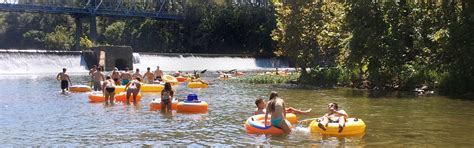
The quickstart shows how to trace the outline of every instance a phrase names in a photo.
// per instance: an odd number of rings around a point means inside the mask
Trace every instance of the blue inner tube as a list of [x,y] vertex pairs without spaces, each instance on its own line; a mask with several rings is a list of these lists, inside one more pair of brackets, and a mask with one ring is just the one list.
[[247,122],[250,126],[255,127],[253,128],[263,129],[263,130],[271,128],[273,126],[265,126],[265,124],[262,124],[257,121],[255,121],[253,117],[250,117]]

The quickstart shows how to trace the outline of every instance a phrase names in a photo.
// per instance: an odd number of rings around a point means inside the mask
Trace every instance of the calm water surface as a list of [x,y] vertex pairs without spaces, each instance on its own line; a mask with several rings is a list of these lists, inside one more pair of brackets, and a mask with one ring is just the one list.
[[[0,144],[4,146],[21,145],[37,146],[42,145],[78,146],[97,145],[114,145],[137,146],[160,145],[223,146],[273,145],[284,146],[428,146],[445,147],[461,146],[474,147],[474,129],[473,123],[474,113],[474,101],[451,99],[439,96],[418,96],[408,93],[376,94],[366,91],[347,89],[315,90],[291,89],[269,85],[254,85],[217,80],[212,77],[207,77],[213,84],[207,89],[189,89],[182,85],[176,87],[178,98],[185,98],[188,93],[197,93],[200,99],[209,103],[209,112],[205,114],[185,114],[175,113],[171,115],[149,110],[149,103],[160,95],[155,93],[144,93],[141,104],[136,107],[118,104],[113,106],[105,106],[100,103],[88,103],[87,93],[80,93],[60,94],[59,83],[55,79],[55,74],[40,74],[36,75],[0,75]],[[344,138],[322,137],[317,134],[308,133],[301,125],[289,136],[247,135],[242,123],[251,115],[255,107],[254,101],[258,96],[266,97],[271,90],[276,90],[285,100],[289,106],[305,109],[312,108],[312,113],[299,117],[300,120],[324,115],[326,104],[336,102],[353,117],[362,118],[368,126],[364,138]],[[88,78],[85,73],[71,74],[73,84],[87,84]]]

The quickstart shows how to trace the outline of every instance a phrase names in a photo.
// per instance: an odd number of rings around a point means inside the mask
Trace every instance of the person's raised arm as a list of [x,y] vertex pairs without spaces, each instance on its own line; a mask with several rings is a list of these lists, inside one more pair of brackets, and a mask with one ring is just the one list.
[[335,112],[341,116],[343,116],[347,119],[348,118],[348,114],[343,110],[340,110]]

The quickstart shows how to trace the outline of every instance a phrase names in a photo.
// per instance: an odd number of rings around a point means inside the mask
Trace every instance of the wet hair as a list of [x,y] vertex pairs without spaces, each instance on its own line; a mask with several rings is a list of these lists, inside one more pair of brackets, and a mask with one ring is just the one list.
[[107,81],[108,80],[112,78],[110,76],[106,76]]
[[172,90],[171,83],[167,82],[164,84],[164,90],[163,88],[162,92],[169,92],[170,96],[173,96],[174,95],[174,91]]
[[274,100],[270,100],[267,105],[268,105],[267,109],[267,113],[270,113],[274,111],[275,109],[275,105],[276,103],[275,98]]
[[278,97],[278,93],[276,91],[272,91],[269,97],[269,101],[270,100],[274,99]]
[[142,80],[138,77],[135,78],[139,81],[140,81]]
[[338,107],[338,104],[336,103],[330,103],[329,102],[328,107],[331,105],[334,105],[334,107],[337,111]]
[[258,107],[258,103],[259,104],[264,101],[263,100],[262,98],[257,98],[255,101],[256,106]]
[[139,71],[138,67],[136,70],[137,71]]
[[65,71],[68,69],[64,68],[61,70]]
[[147,70],[150,70],[150,67],[147,67]]

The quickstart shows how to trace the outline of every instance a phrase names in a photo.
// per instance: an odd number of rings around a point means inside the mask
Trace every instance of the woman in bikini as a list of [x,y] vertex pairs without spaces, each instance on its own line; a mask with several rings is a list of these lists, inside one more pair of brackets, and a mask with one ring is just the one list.
[[271,114],[271,125],[281,129],[283,130],[285,134],[289,134],[291,131],[290,124],[286,119],[285,121],[286,114],[285,109],[284,100],[278,97],[273,97],[268,103],[266,110],[264,123],[267,125],[268,114]]
[[131,81],[125,86],[125,90],[127,90],[126,97],[127,105],[130,105],[130,100],[129,100],[131,93],[133,96],[133,102],[135,106],[136,104],[136,98],[138,94],[140,91],[141,85],[140,80],[142,80],[138,77],[135,78],[135,79]]
[[167,112],[171,111],[172,107],[172,99],[174,96],[174,91],[173,91],[170,83],[168,82],[166,82],[164,86],[164,88],[161,92],[161,101],[162,103],[161,108],[162,112]]
[[327,108],[329,112],[322,117],[323,119],[322,121],[318,123],[318,127],[324,130],[326,130],[328,123],[339,123],[339,133],[342,132],[345,125],[346,119],[348,118],[348,114],[343,110],[338,110],[338,105],[335,103],[329,103]]
[[103,93],[105,98],[105,104],[108,105],[108,103],[113,104],[114,100],[115,92],[115,83],[113,79],[109,76],[107,76],[105,81],[104,82],[102,86]]

